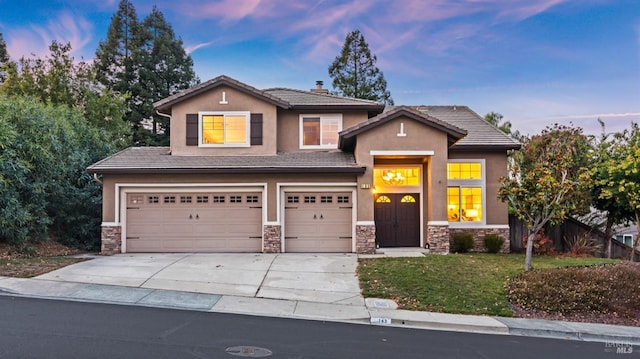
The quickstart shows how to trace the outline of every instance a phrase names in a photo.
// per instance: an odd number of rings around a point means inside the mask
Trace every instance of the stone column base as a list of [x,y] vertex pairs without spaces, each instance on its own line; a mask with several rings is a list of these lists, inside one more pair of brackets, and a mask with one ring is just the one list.
[[427,224],[427,242],[429,246],[429,252],[436,254],[448,254],[450,250],[449,225],[437,225]]
[[121,226],[117,225],[103,225],[101,228],[101,255],[111,255],[118,254],[122,252],[121,233]]
[[451,234],[450,240],[453,241],[453,234],[458,233],[467,232],[472,234],[474,239],[474,245],[473,252],[487,252],[484,242],[485,235],[490,234],[496,234],[502,237],[505,241],[500,250],[499,253],[510,253],[510,228],[457,228],[450,230]]
[[282,253],[281,242],[281,225],[265,225],[263,228],[263,253]]
[[375,254],[375,246],[376,230],[375,225],[356,225],[356,253],[361,254]]

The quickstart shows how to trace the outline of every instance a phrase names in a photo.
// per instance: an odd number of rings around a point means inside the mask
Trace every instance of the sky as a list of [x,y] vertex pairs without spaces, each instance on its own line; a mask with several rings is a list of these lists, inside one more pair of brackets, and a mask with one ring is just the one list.
[[[258,88],[285,87],[306,90],[313,88],[317,80],[323,80],[326,88],[332,89],[327,69],[338,54],[348,32],[358,29],[363,33],[371,50],[377,57],[377,66],[383,73],[396,105],[466,105],[482,116],[489,112],[499,112],[522,134],[536,134],[555,123],[578,126],[589,134],[601,134],[598,117],[605,122],[606,132],[615,132],[630,128],[630,122],[640,122],[640,0],[351,0],[337,1],[313,0],[131,0],[141,21],[155,5],[162,12],[194,61],[194,69],[202,82],[223,74]],[[0,29],[12,59],[35,56],[44,58],[52,41],[71,42],[75,59],[92,60],[100,41],[105,39],[110,22],[118,7],[119,0],[88,1],[84,0],[21,1],[0,0]]]

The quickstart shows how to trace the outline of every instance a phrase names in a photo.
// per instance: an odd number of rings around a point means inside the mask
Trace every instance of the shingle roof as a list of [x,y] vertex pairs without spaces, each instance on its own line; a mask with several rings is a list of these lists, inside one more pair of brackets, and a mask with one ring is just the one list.
[[315,92],[284,88],[270,88],[262,91],[289,103],[292,108],[299,108],[316,107],[320,106],[325,107],[356,108],[381,111],[385,106],[375,101],[345,97]]
[[329,173],[364,173],[364,168],[358,166],[352,153],[348,153],[340,151],[319,151],[280,153],[270,156],[171,156],[169,147],[131,147],[117,153],[94,164],[88,168],[89,173],[223,173],[312,173],[316,172]]
[[407,117],[424,124],[435,128],[446,133],[449,139],[450,145],[467,135],[467,131],[449,123],[432,116],[419,111],[414,108],[406,106],[397,106],[395,107],[390,107],[384,112],[366,121],[344,130],[340,134],[340,141],[339,145],[341,149],[351,150],[355,144],[355,137],[361,133],[368,131],[382,124],[399,117]]
[[452,148],[461,150],[482,149],[518,149],[521,145],[517,141],[484,120],[483,118],[466,106],[457,106],[412,106],[417,110],[425,114],[439,119],[456,127],[463,129],[467,131],[467,135],[455,144]]
[[278,97],[275,97],[265,92],[224,75],[222,75],[202,83],[163,99],[153,103],[154,108],[161,111],[169,111],[173,105],[189,98],[205,92],[213,88],[223,85],[231,87],[239,91],[255,96],[282,108],[289,108],[290,106],[288,102]]

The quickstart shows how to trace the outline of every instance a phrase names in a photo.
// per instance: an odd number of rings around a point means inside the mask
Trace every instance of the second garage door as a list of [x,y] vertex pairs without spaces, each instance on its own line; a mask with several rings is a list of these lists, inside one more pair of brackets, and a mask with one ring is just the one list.
[[285,252],[352,252],[352,193],[347,192],[341,193],[287,193],[285,197]]
[[127,199],[126,252],[262,252],[262,193],[128,193]]

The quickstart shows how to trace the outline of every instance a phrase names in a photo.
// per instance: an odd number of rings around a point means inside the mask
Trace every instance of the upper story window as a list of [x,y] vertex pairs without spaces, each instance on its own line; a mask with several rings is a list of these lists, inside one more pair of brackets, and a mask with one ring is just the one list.
[[447,205],[448,221],[461,223],[468,222],[485,222],[485,189],[484,160],[451,160],[447,166],[448,185],[447,192]]
[[338,134],[342,129],[342,115],[338,114],[323,114],[319,115],[300,115],[300,148],[304,149],[337,148],[338,142]]
[[250,144],[250,112],[199,112],[199,118],[198,125],[199,145],[211,147],[248,147]]

